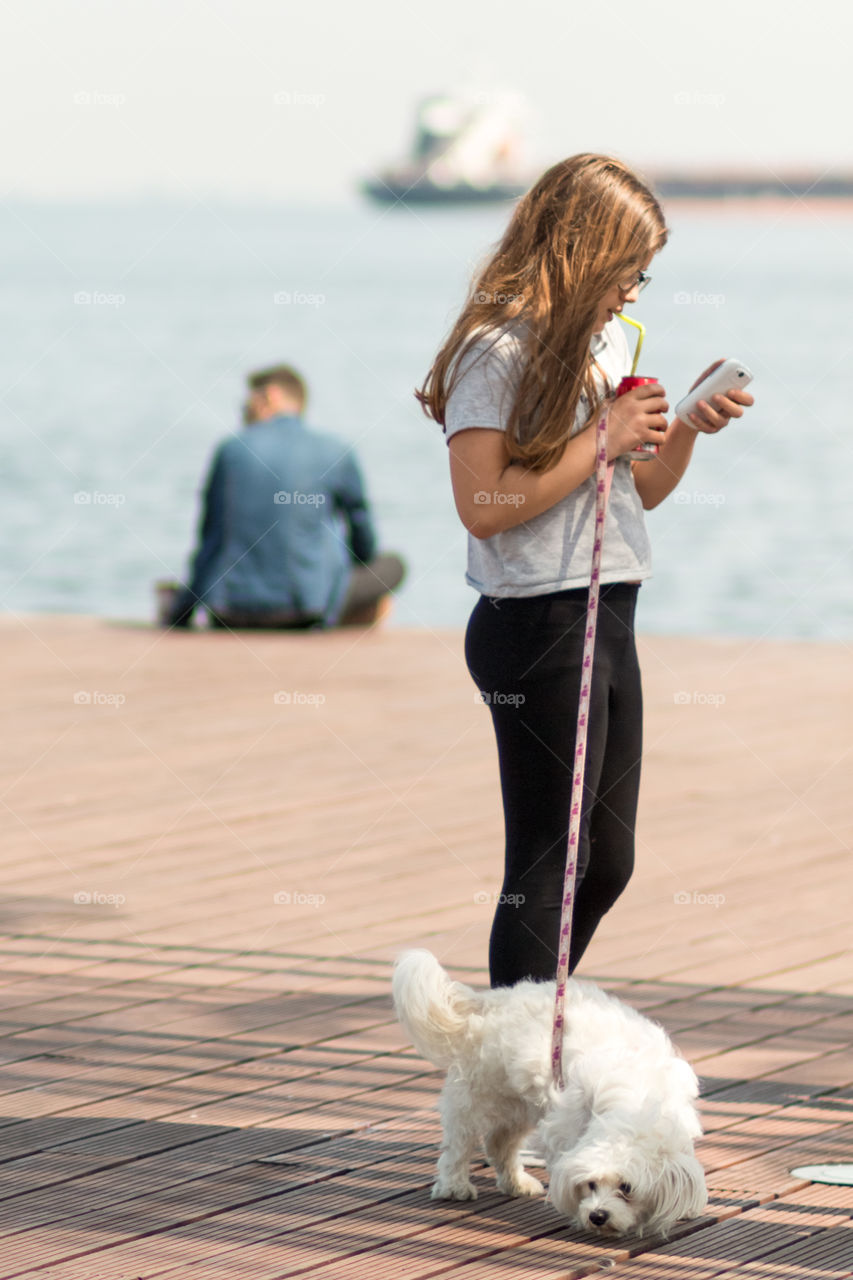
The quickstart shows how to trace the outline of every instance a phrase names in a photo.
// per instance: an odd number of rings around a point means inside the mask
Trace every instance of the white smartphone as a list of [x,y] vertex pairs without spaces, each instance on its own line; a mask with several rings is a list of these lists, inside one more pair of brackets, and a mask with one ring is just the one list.
[[733,358],[728,358],[696,387],[675,405],[675,415],[689,426],[693,426],[687,415],[697,411],[700,399],[710,402],[711,396],[718,393],[724,394],[731,389],[746,387],[753,379],[753,374],[743,362]]

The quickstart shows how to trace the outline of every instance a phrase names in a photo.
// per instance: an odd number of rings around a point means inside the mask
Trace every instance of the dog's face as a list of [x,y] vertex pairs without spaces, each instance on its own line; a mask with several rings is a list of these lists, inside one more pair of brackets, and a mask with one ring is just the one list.
[[597,1171],[596,1177],[557,1166],[550,1179],[549,1198],[558,1210],[570,1217],[582,1228],[604,1236],[636,1234],[639,1224],[648,1217],[648,1208],[640,1199],[638,1189],[619,1173],[603,1174]]
[[667,1231],[678,1219],[700,1216],[708,1200],[703,1169],[690,1152],[668,1153],[659,1151],[645,1156],[642,1152],[621,1152],[618,1164],[602,1163],[599,1149],[592,1164],[580,1151],[557,1159],[550,1171],[549,1198],[557,1210],[572,1218],[578,1226],[603,1236],[638,1235]]

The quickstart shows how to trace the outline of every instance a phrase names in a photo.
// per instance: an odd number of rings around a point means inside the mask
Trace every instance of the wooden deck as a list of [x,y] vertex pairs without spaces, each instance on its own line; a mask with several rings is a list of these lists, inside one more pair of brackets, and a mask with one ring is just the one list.
[[379,630],[320,635],[167,634],[84,619],[25,618],[0,623],[8,690],[3,751],[2,1050],[0,1057],[0,1275],[59,1280],[199,1280],[495,1278],[554,1280],[609,1271],[623,1280],[728,1277],[823,1279],[853,1275],[853,1190],[810,1184],[788,1172],[798,1164],[853,1159],[853,983],[851,915],[853,656],[845,646],[645,638],[646,742],[637,875],[594,939],[582,970],[662,1022],[701,1074],[711,1212],[670,1239],[603,1244],[569,1229],[547,1204],[503,1198],[483,1165],[475,1204],[432,1203],[428,1196],[438,1131],[434,1105],[441,1078],[411,1050],[389,1011],[389,961],[401,946],[424,943],[465,980],[481,983],[502,845],[496,757],[487,710],[476,701],[457,632]]

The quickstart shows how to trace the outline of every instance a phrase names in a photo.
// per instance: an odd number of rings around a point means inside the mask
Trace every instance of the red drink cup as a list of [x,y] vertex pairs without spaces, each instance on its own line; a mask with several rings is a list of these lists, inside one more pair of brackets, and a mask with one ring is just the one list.
[[[630,375],[622,378],[616,390],[617,397],[636,387],[659,383],[655,377],[643,377]],[[633,460],[647,460],[657,455],[660,447],[654,443],[642,443],[626,454],[627,457]]]

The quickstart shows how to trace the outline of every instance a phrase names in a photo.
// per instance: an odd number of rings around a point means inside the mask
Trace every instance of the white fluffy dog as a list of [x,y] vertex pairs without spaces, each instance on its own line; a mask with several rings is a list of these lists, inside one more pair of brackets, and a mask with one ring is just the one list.
[[679,1219],[700,1216],[708,1202],[703,1169],[693,1153],[693,1141],[702,1134],[694,1102],[699,1090],[694,1072],[677,1053],[662,1028],[588,982],[573,979],[567,984],[563,1057],[565,1089],[558,1092],[552,1083],[550,1056],[555,983],[524,981],[512,987],[479,992],[450,978],[429,951],[411,950],[400,955],[394,970],[393,993],[396,1014],[422,1056],[448,1071],[440,1102],[443,1137],[432,1198],[476,1199],[468,1165],[480,1140],[497,1176],[497,1188],[509,1195],[537,1195],[545,1189],[524,1168],[519,1155],[523,1137],[538,1124],[550,1178],[549,1200],[580,1227],[605,1235],[664,1233]]

